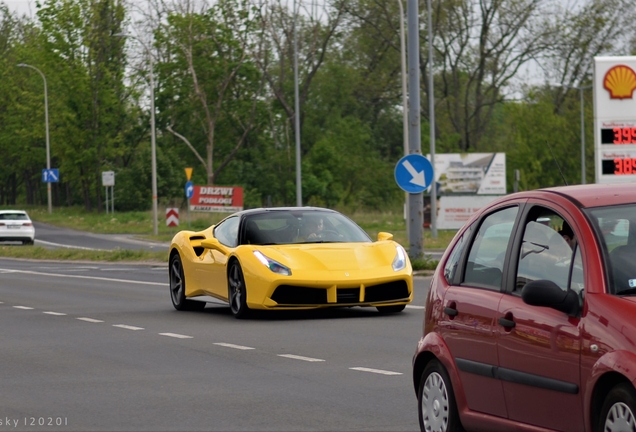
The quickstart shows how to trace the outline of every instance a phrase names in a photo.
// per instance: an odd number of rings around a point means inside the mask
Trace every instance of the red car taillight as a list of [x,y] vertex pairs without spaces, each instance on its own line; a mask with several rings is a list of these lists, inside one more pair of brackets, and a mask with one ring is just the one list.
[[28,222],[27,223],[23,223],[23,226],[32,226],[32,223]]

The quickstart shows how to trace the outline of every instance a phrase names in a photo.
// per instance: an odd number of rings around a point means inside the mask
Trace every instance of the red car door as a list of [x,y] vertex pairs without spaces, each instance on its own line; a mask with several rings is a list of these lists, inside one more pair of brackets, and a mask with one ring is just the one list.
[[500,301],[497,322],[499,367],[496,373],[503,384],[506,405],[509,419],[542,427],[564,431],[584,431],[582,400],[580,389],[580,357],[581,353],[580,318],[569,316],[565,313],[551,308],[527,305],[521,298],[521,291],[526,283],[535,280],[551,280],[564,290],[573,289],[578,295],[583,289],[583,271],[580,251],[576,245],[572,248],[562,237],[559,232],[567,223],[559,214],[546,207],[536,205],[527,209],[521,238],[513,248],[512,264],[516,270],[514,277],[510,276],[508,291]]
[[507,417],[502,381],[494,378],[493,372],[498,364],[496,341],[497,337],[495,326],[499,303],[503,295],[501,288],[505,257],[511,239],[513,226],[518,213],[517,205],[493,211],[482,220],[469,248],[465,266],[461,277],[453,278],[444,295],[439,330],[449,349],[457,368],[469,409],[476,411],[501,417]]

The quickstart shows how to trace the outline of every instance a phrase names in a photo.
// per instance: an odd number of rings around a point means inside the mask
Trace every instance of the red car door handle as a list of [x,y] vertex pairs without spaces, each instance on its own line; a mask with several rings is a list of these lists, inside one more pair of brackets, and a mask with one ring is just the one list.
[[514,328],[516,324],[513,320],[507,319],[502,317],[498,319],[498,323],[502,326],[506,328]]
[[458,312],[455,308],[449,307],[445,307],[444,309],[444,313],[450,316],[455,316],[459,313]]

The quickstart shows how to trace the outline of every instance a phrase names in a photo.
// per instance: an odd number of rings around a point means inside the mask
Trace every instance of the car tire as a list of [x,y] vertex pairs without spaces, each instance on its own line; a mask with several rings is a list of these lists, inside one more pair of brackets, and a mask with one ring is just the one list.
[[395,305],[393,306],[377,306],[376,308],[379,313],[384,314],[389,314],[402,312],[405,309],[406,305]]
[[464,430],[461,424],[453,391],[449,376],[446,370],[438,360],[431,360],[424,369],[420,382],[418,392],[419,423],[421,431],[432,432],[463,432]]
[[240,319],[247,317],[249,314],[249,309],[246,302],[246,286],[241,266],[237,260],[233,260],[230,265],[228,272],[228,303],[229,301],[231,311],[235,318]]
[[206,303],[197,301],[187,300],[185,296],[185,280],[181,258],[178,253],[171,257],[169,267],[169,286],[172,302],[175,309],[180,311],[187,310],[200,310],[205,307]]
[[617,385],[609,392],[602,407],[599,423],[595,431],[612,432],[616,432],[636,429],[636,391],[630,383],[625,382]]
[[21,242],[25,245],[34,245],[34,240],[28,239],[30,240],[24,240]]

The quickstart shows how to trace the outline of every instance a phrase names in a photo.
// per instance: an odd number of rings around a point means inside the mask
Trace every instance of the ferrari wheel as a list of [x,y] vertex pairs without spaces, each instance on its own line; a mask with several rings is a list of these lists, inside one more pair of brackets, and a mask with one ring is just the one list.
[[393,306],[377,306],[376,308],[379,312],[383,314],[398,313],[404,310],[406,305],[397,305]]
[[228,273],[228,297],[232,314],[238,319],[245,318],[249,313],[249,309],[246,303],[246,287],[241,267],[238,261],[234,260],[231,264]]
[[596,430],[604,432],[636,431],[636,392],[631,383],[622,383],[617,385],[609,392],[601,410],[601,414],[599,424]]
[[187,300],[185,296],[185,281],[181,259],[179,255],[175,254],[170,260],[169,273],[169,280],[170,292],[173,305],[177,310],[199,310],[205,308],[205,302]]
[[432,360],[427,365],[422,375],[418,392],[419,420],[421,431],[432,432],[459,432],[464,430],[460,421],[449,377],[444,367],[436,360]]

